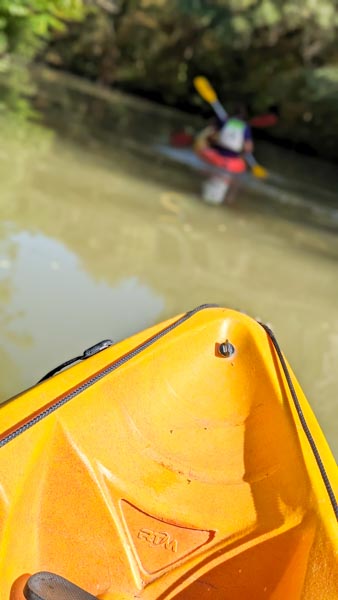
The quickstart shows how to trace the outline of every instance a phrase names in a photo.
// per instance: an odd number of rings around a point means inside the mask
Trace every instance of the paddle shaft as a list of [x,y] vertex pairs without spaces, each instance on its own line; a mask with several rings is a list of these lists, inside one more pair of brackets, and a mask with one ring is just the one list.
[[245,152],[244,157],[248,165],[252,168],[258,164],[256,159],[255,158],[252,153],[246,153]]
[[217,100],[211,103],[210,103],[215,113],[219,119],[223,121],[227,119],[228,117],[228,115],[226,111],[219,101]]

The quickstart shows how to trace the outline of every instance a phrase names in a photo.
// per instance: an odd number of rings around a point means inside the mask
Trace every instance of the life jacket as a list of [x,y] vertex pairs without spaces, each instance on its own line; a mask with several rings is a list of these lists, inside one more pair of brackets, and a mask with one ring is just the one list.
[[242,152],[244,145],[245,137],[246,123],[240,119],[230,117],[222,127],[218,133],[217,140],[217,144],[222,147],[229,150],[238,153]]

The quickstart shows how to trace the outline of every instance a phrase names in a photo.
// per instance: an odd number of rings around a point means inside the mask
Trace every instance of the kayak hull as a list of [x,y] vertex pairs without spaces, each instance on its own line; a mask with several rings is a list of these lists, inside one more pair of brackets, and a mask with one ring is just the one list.
[[199,156],[205,161],[210,164],[221,169],[227,171],[232,174],[237,174],[244,173],[247,167],[245,161],[240,157],[235,157],[225,156],[221,154],[216,150],[212,148],[204,148],[198,152]]
[[[1,535],[0,572],[0,600],[21,599],[26,574],[49,571],[66,578],[101,600],[136,598],[229,598],[233,600],[257,598],[285,599],[337,598],[337,524],[332,497],[337,489],[337,468],[321,430],[291,370],[287,370],[308,429],[303,424],[279,356],[266,329],[243,313],[206,305],[140,333],[87,359],[11,400],[0,409],[0,523]],[[324,477],[309,439],[313,440],[328,480]]]

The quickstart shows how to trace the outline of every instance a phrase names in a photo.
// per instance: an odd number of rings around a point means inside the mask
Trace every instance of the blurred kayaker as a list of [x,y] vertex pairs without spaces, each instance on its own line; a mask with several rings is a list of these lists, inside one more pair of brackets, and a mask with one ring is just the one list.
[[195,149],[200,156],[208,162],[218,167],[223,168],[233,173],[240,173],[245,171],[247,167],[244,157],[253,153],[254,147],[251,130],[251,128],[247,121],[246,109],[240,104],[232,117],[227,115],[224,119],[217,118],[215,122],[204,129],[197,137],[195,143]]

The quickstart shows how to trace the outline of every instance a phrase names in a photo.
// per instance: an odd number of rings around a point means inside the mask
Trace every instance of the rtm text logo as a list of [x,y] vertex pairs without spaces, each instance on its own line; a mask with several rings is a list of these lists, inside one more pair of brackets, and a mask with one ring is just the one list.
[[173,552],[178,552],[178,544],[177,540],[173,539],[167,532],[159,532],[151,530],[152,529],[143,528],[138,531],[138,538],[148,543],[152,547],[161,547],[166,550],[170,550]]

